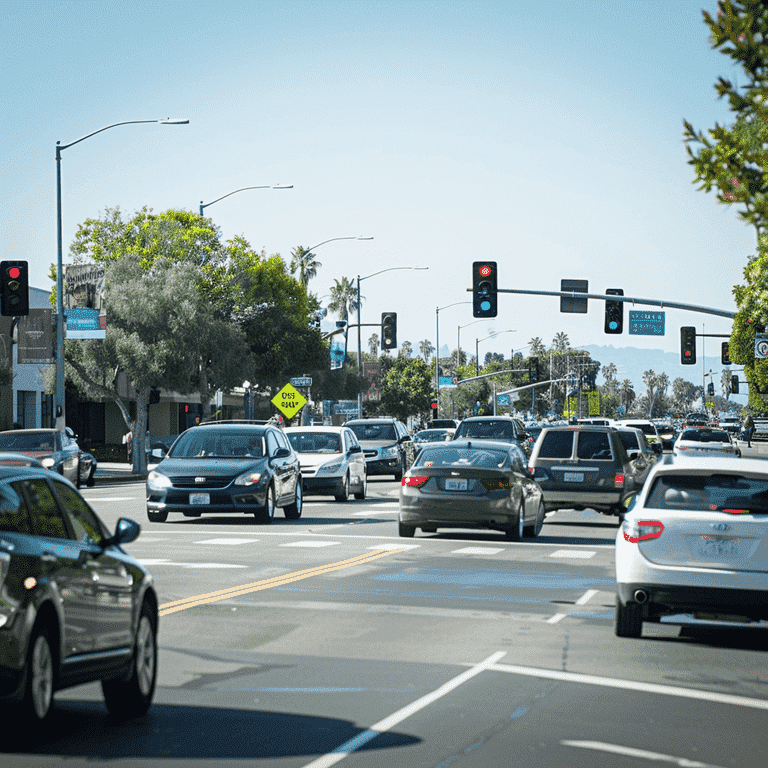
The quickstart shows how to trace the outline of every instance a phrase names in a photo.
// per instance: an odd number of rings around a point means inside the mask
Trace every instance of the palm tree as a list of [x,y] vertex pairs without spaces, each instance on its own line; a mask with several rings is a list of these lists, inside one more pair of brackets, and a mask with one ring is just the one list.
[[292,273],[299,272],[299,280],[306,289],[309,281],[316,276],[318,268],[322,266],[320,262],[316,260],[314,254],[300,245],[292,250],[290,268]]
[[342,277],[340,281],[338,279],[334,281],[335,285],[331,287],[330,294],[331,300],[327,306],[330,310],[339,314],[342,320],[348,321],[349,313],[359,310],[356,287],[348,278]]
[[564,332],[558,332],[553,339],[553,346],[555,350],[559,352],[566,352],[570,347],[570,342],[566,333]]
[[368,339],[368,343],[371,355],[376,356],[378,348],[379,342],[379,335],[375,333]]
[[431,343],[427,338],[419,343],[419,348],[420,352],[424,358],[425,363],[429,363],[429,359],[431,355],[435,350]]
[[405,357],[410,358],[412,353],[412,346],[411,342],[406,340],[401,343],[400,348],[399,355]]
[[541,356],[545,354],[546,350],[541,338],[539,337],[533,337],[529,343],[529,354],[532,356]]

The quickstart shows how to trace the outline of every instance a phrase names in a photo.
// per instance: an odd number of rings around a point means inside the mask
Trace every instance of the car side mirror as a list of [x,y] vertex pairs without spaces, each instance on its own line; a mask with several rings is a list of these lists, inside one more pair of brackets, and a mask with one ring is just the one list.
[[165,451],[161,448],[156,448],[151,450],[151,456],[155,458],[161,459],[165,457]]
[[363,448],[359,445],[355,445],[350,448],[350,453],[361,453]]
[[291,451],[287,448],[279,447],[275,452],[271,458],[285,458],[290,456]]
[[101,543],[103,548],[116,545],[133,542],[139,535],[141,528],[138,522],[131,519],[122,517],[118,520],[114,535]]

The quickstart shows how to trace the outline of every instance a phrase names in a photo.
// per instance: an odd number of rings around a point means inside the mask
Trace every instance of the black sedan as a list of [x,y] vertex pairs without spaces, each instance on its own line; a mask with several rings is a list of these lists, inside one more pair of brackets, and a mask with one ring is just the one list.
[[24,454],[40,461],[44,467],[62,475],[79,487],[81,479],[80,470],[80,449],[71,430],[61,431],[54,429],[18,429],[0,432],[0,451],[6,451]]
[[34,725],[48,719],[56,690],[100,680],[107,708],[114,716],[133,717],[145,714],[153,699],[157,670],[158,601],[152,578],[145,568],[124,551],[121,545],[137,539],[139,523],[121,517],[112,535],[71,483],[43,469],[0,465],[0,700]]
[[511,540],[520,541],[524,536],[535,537],[541,530],[545,514],[541,489],[530,477],[524,452],[518,446],[472,439],[425,445],[411,468],[402,479],[399,504],[399,536],[412,537],[417,527],[424,532],[434,532],[439,528],[483,528],[503,531]]
[[188,517],[198,517],[205,513],[250,513],[262,522],[269,523],[273,520],[276,507],[283,508],[285,518],[298,519],[302,511],[302,482],[299,459],[282,431],[273,426],[244,423],[210,423],[187,429],[175,442],[168,453],[147,478],[147,512],[150,522],[165,522],[172,511]]

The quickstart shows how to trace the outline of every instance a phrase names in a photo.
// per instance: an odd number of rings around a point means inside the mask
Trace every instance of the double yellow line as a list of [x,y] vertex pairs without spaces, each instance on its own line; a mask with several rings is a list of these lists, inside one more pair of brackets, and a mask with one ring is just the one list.
[[249,584],[234,587],[159,605],[159,615],[164,616],[193,607],[227,599],[234,597],[283,585],[315,576],[346,568],[361,565],[403,550],[386,550],[375,552],[369,552],[350,559],[295,572]]

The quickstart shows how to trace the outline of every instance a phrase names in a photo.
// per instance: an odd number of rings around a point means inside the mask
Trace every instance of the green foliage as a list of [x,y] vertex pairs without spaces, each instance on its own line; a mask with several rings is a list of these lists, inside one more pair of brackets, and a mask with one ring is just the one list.
[[400,356],[382,365],[382,390],[380,411],[402,420],[418,414],[426,415],[429,410],[432,388],[433,369],[420,358],[411,358]]

